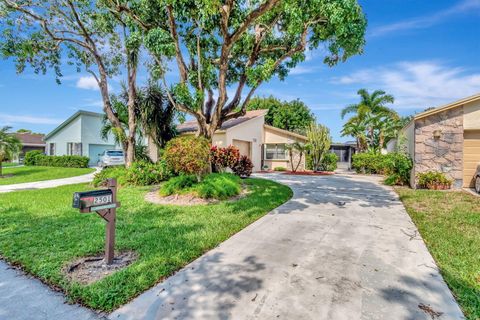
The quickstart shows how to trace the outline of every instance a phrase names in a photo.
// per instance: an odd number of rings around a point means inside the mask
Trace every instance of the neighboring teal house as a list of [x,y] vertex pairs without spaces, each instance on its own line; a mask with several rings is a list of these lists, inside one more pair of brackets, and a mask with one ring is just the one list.
[[45,136],[46,150],[46,155],[75,155],[88,156],[90,159],[89,165],[97,165],[99,156],[103,151],[111,149],[121,149],[121,147],[115,144],[113,135],[109,135],[107,140],[102,139],[100,133],[103,125],[102,121],[103,117],[103,113],[98,113],[80,110],[74,114],[51,132]]

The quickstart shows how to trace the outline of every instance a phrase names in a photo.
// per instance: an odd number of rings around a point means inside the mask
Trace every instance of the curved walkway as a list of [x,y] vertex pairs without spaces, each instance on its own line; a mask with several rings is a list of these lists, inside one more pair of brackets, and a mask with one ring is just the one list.
[[59,186],[72,184],[85,183],[93,181],[94,174],[100,170],[99,168],[96,168],[96,171],[88,174],[79,176],[50,180],[22,183],[18,184],[4,185],[0,185],[0,193],[4,193],[8,192],[24,190],[31,190],[49,188],[57,187]]
[[207,253],[174,275],[111,314],[110,319],[377,319],[438,319],[463,319],[463,315],[438,271],[434,262],[398,197],[392,190],[379,184],[374,178],[347,176],[303,176],[269,175],[267,177],[288,185],[294,190],[294,197],[288,202],[235,235],[213,250]]

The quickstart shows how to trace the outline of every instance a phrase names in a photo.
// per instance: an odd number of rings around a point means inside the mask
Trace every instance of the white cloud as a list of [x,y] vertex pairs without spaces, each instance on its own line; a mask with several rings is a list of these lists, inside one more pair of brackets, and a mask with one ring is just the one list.
[[317,66],[304,66],[300,65],[290,70],[289,74],[292,75],[300,75],[313,73],[318,71],[319,67]]
[[376,89],[382,89],[391,94],[396,98],[394,106],[398,108],[423,109],[427,107],[436,106],[480,92],[480,73],[468,73],[465,69],[457,67],[453,68],[439,62],[427,61],[420,61],[418,62],[401,62],[390,66],[361,70],[340,78],[334,79],[333,83],[349,85],[358,84],[358,88],[365,87],[371,90]]
[[91,90],[99,90],[98,84],[94,77],[92,76],[82,76],[77,80],[76,85],[77,88]]
[[480,0],[464,0],[449,8],[426,16],[422,16],[381,26],[371,28],[369,35],[373,37],[380,36],[401,31],[420,29],[424,29],[443,22],[448,22],[449,18],[455,15],[470,12],[477,12],[480,8]]
[[51,124],[55,125],[60,123],[64,120],[59,119],[44,117],[33,116],[25,115],[16,115],[6,114],[0,113],[0,123],[1,125],[24,124],[42,124],[51,125]]

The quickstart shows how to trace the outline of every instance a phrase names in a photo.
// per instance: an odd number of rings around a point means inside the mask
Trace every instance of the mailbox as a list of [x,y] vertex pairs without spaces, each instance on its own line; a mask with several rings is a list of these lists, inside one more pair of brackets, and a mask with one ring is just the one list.
[[75,192],[73,196],[73,201],[72,208],[83,209],[92,208],[92,212],[95,210],[91,207],[97,207],[109,205],[113,203],[113,194],[112,190],[108,189],[98,190],[83,192]]
[[86,213],[95,212],[107,222],[106,227],[105,258],[105,260],[109,265],[113,263],[114,255],[115,232],[116,214],[116,208],[120,207],[120,203],[117,200],[117,184],[116,179],[107,179],[106,184],[110,189],[97,190],[82,192],[75,192],[73,195],[73,200],[72,207],[79,209],[80,213]]

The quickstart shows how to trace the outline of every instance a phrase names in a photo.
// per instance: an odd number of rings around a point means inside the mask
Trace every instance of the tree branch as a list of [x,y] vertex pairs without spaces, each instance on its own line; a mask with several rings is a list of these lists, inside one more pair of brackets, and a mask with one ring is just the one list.
[[167,5],[166,9],[168,14],[168,19],[170,30],[171,35],[174,41],[175,46],[176,58],[182,82],[186,82],[188,80],[188,76],[187,67],[183,58],[183,57],[180,46],[177,32],[176,27],[176,23],[171,5]]

